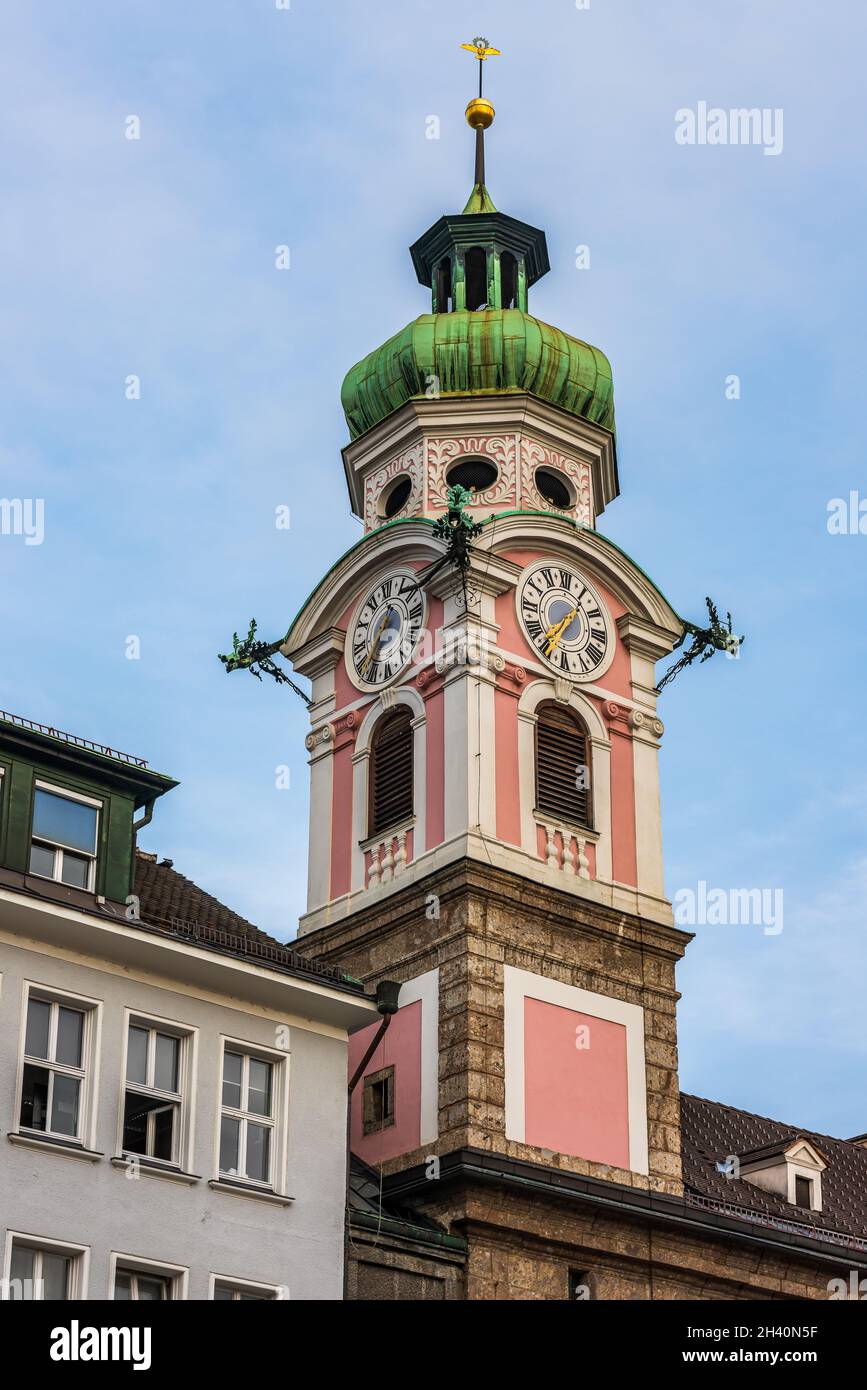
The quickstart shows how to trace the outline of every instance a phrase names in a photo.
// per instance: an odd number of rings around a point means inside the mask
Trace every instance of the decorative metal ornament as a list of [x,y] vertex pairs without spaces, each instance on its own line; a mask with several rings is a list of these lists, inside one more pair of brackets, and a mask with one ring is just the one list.
[[691,644],[683,654],[667,671],[657,687],[660,691],[675,679],[680,672],[697,660],[702,664],[711,658],[717,651],[725,651],[734,658],[739,654],[739,649],[746,639],[745,635],[738,636],[734,634],[731,614],[727,612],[725,624],[721,620],[715,605],[708,596],[706,602],[709,619],[708,627],[702,628],[688,621],[684,621],[682,634],[672,649],[677,650],[689,636],[692,640]]

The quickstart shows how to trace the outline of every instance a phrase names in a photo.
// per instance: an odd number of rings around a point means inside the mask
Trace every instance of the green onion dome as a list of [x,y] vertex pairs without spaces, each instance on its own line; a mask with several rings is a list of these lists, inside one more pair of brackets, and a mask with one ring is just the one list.
[[429,313],[420,316],[347,372],[340,399],[353,440],[413,398],[429,397],[438,383],[439,396],[471,396],[526,392],[614,432],[613,380],[610,362],[599,349],[573,337],[517,308]]

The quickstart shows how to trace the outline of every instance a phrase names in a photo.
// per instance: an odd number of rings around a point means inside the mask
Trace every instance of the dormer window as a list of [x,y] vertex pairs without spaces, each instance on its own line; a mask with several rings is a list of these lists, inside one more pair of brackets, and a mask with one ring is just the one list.
[[37,785],[35,792],[29,867],[32,874],[87,891],[93,891],[95,878],[98,820],[100,803],[74,794]]
[[827,1158],[806,1137],[797,1137],[793,1140],[781,1140],[738,1156],[740,1177],[747,1182],[772,1194],[793,1206],[809,1211],[822,1211],[822,1174],[827,1166]]

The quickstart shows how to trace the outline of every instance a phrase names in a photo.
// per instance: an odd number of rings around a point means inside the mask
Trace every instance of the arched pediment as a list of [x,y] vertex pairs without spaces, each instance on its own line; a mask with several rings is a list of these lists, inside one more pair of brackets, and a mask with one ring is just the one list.
[[292,661],[307,647],[333,630],[336,620],[355,599],[360,597],[366,586],[393,566],[397,568],[408,565],[422,569],[442,557],[442,546],[433,537],[433,523],[425,519],[411,519],[391,522],[366,536],[352,547],[336,562],[309,596],[293,621],[281,650],[282,654]]
[[682,621],[664,595],[632,559],[613,542],[595,530],[578,526],[569,519],[545,514],[517,512],[498,516],[488,525],[476,545],[498,555],[519,548],[529,548],[582,565],[591,580],[595,579],[613,593],[633,616],[658,628],[675,639],[682,635]]

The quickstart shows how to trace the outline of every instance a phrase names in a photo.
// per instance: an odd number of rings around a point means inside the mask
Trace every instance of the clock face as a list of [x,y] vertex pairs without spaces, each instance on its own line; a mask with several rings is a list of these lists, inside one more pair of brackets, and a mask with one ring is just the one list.
[[545,561],[535,565],[522,577],[517,594],[518,613],[526,635],[534,648],[545,662],[563,676],[580,681],[594,680],[609,666],[614,654],[614,637],[610,616],[596,591],[576,570],[558,563]]
[[417,577],[412,570],[398,570],[378,581],[363,598],[350,631],[346,658],[347,670],[355,685],[362,689],[375,689],[386,685],[400,673],[410,660],[424,622],[425,604],[422,592],[416,587]]

